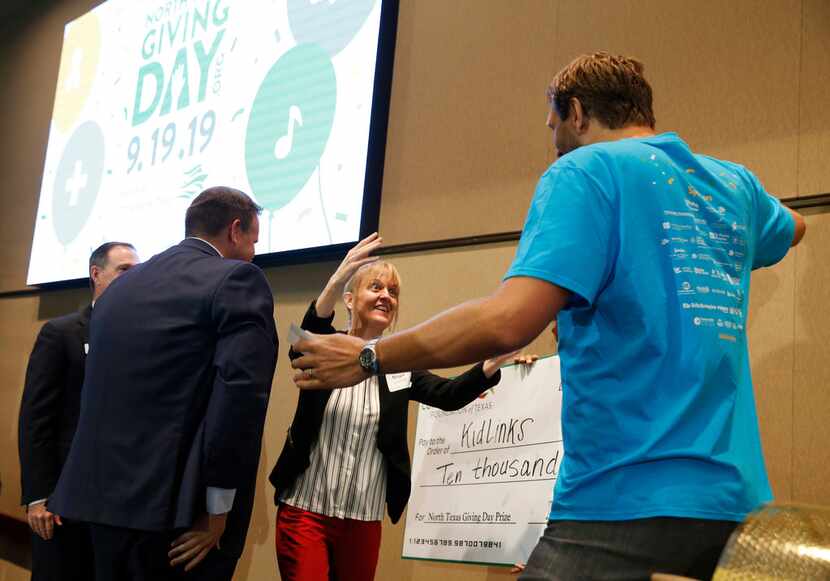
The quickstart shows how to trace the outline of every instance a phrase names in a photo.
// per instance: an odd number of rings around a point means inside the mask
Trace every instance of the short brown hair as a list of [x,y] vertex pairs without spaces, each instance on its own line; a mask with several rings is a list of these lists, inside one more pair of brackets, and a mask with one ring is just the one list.
[[246,194],[233,188],[222,186],[217,186],[206,189],[195,198],[187,210],[185,220],[185,236],[215,236],[236,219],[240,220],[242,231],[247,232],[251,225],[255,216],[261,213],[262,207],[258,205]]
[[610,129],[617,129],[632,125],[655,127],[655,119],[652,106],[652,89],[643,75],[644,68],[641,62],[633,58],[600,52],[578,57],[557,73],[547,89],[547,96],[559,117],[564,120],[570,115],[570,98],[577,98],[588,116],[599,121]]

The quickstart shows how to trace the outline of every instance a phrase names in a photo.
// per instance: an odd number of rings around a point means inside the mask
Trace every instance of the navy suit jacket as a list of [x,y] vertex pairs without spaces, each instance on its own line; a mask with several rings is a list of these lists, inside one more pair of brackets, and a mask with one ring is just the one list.
[[78,426],[68,458],[49,506],[53,512],[72,519],[146,531],[166,531],[189,527],[206,509],[206,487],[217,487],[238,490],[222,541],[222,550],[241,555],[252,508],[262,434],[276,358],[277,345],[272,292],[261,270],[251,263],[221,258],[211,246],[196,239],[188,239],[119,276],[97,302],[91,318],[89,348]]
[[83,310],[46,322],[39,333],[29,359],[19,417],[19,454],[21,470],[22,504],[46,498],[53,492],[70,448],[79,417],[81,390],[84,378],[85,351],[91,307],[87,306]]

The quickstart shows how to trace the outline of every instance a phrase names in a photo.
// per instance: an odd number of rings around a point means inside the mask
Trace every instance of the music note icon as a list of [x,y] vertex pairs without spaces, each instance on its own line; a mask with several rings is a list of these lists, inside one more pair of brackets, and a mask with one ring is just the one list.
[[286,133],[277,140],[274,149],[274,158],[281,160],[288,156],[293,146],[294,131],[295,125],[303,126],[303,122],[301,110],[298,105],[291,105],[289,109],[288,122]]

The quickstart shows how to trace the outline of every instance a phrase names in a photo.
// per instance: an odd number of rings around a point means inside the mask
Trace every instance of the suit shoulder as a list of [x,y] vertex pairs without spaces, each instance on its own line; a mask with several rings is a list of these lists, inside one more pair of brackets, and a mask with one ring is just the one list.
[[267,284],[267,280],[264,273],[260,267],[252,263],[243,261],[228,259],[223,259],[223,262],[227,263],[227,269],[226,278],[231,278],[261,282]]
[[[173,261],[173,270],[177,272],[185,272],[192,276],[197,277],[200,284],[218,288],[229,281],[234,280],[249,280],[256,277],[257,272],[264,280],[264,276],[258,267],[248,262],[219,256],[214,254],[210,254],[179,245],[168,250],[169,260]],[[171,270],[165,260],[157,266],[156,271],[167,272]]]
[[242,300],[266,299],[273,308],[273,293],[263,271],[257,266],[249,262],[227,259],[220,259],[224,262],[222,275],[215,286],[214,301],[220,296],[226,299],[231,296],[235,296]]
[[73,312],[50,320],[43,324],[42,329],[53,330],[62,332],[73,328],[81,321],[83,314],[82,312]]

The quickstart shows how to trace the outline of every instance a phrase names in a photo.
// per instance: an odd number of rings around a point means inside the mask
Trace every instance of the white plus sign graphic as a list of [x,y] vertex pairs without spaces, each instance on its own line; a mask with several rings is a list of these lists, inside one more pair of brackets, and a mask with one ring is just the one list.
[[81,79],[82,71],[81,67],[83,60],[83,48],[76,48],[73,53],[72,56],[71,70],[64,83],[64,89],[69,90],[78,89],[81,84]]
[[88,175],[84,172],[82,160],[76,160],[74,167],[73,175],[66,180],[65,189],[70,195],[69,206],[73,207],[77,205],[80,192],[87,186],[88,180]]

